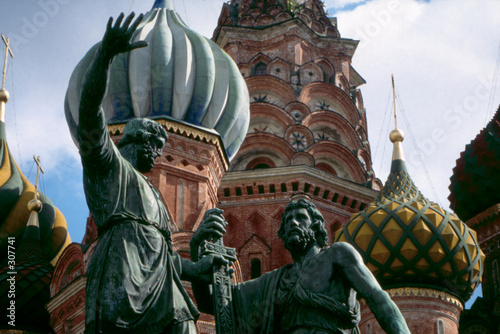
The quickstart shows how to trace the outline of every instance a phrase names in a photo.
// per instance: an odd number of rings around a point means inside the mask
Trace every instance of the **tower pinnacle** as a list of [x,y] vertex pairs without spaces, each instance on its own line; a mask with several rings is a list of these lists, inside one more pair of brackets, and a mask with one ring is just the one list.
[[396,170],[406,169],[404,162],[405,160],[403,148],[402,143],[404,139],[404,132],[398,128],[397,122],[396,101],[394,75],[391,75],[393,92],[394,116],[395,125],[395,129],[391,131],[389,136],[390,140],[394,145],[393,150],[391,172],[394,172]]
[[12,51],[10,47],[10,43],[9,38],[5,38],[3,34],[1,34],[1,37],[6,46],[5,57],[3,71],[2,86],[0,92],[0,122],[5,122],[5,103],[7,103],[9,99],[9,95],[8,91],[5,90],[5,85],[7,65],[8,57],[10,55],[12,59],[14,56]]

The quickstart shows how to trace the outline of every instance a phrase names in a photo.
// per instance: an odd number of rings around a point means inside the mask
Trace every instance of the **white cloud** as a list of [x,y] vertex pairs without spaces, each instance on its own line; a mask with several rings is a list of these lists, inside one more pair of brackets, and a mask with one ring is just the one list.
[[326,2],[325,0],[325,5],[327,8],[340,9],[344,8],[347,6],[352,5],[356,5],[367,2],[367,0],[327,0]]
[[[341,36],[362,40],[353,61],[353,65],[368,83],[362,90],[368,115],[370,139],[373,154],[377,145],[385,145],[385,143],[377,143],[390,89],[390,74],[395,73],[397,88],[418,144],[421,148],[427,168],[438,193],[439,200],[444,207],[448,206],[448,186],[453,166],[468,142],[473,139],[483,126],[487,109],[492,87],[489,77],[494,71],[499,39],[492,33],[500,28],[499,21],[493,16],[500,11],[500,2],[484,1],[480,7],[474,1],[461,1],[459,6],[447,1],[432,1],[428,3],[412,0],[375,0],[357,7],[354,11],[337,13]],[[419,163],[407,130],[405,146],[410,171],[416,183],[427,197],[437,201]],[[388,172],[390,156],[386,153],[386,157],[374,156],[374,167],[383,166],[376,174],[384,180]],[[497,87],[497,99],[491,108],[495,109],[500,100]],[[385,133],[381,140],[388,141]],[[401,111],[399,118],[402,125]]]

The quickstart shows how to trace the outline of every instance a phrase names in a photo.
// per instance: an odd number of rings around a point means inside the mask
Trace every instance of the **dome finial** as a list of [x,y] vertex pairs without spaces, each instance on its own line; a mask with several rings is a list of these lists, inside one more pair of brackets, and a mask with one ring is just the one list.
[[34,199],[28,203],[28,209],[31,211],[27,226],[27,229],[24,235],[29,234],[39,240],[39,223],[38,214],[42,209],[42,203],[39,199],[38,187],[39,175],[40,172],[45,173],[41,166],[40,157],[33,156],[34,161],[37,165],[37,173],[36,178],[34,195]]
[[8,91],[5,90],[5,83],[7,66],[8,56],[10,55],[12,59],[14,56],[12,51],[10,47],[10,42],[9,38],[5,38],[3,34],[1,34],[1,37],[3,41],[6,46],[4,63],[3,72],[2,86],[0,92],[0,122],[5,122],[5,105],[8,101],[9,99],[9,95]]
[[165,9],[174,10],[173,0],[155,0],[155,2],[152,8],[155,9],[163,8]]
[[395,129],[391,131],[389,137],[391,141],[394,145],[393,150],[391,172],[398,171],[406,169],[404,162],[405,160],[404,153],[402,145],[404,138],[404,134],[402,130],[398,129],[397,123],[396,102],[395,85],[394,80],[394,76],[395,75],[391,74],[393,94],[394,116],[395,125]]

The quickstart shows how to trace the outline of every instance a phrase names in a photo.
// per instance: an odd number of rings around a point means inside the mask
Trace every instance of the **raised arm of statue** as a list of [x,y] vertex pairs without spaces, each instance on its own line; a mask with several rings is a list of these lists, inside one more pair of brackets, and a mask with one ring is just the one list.
[[353,287],[367,303],[370,309],[384,331],[389,334],[410,334],[409,330],[402,314],[386,292],[382,290],[379,284],[368,268],[367,268],[358,252],[348,243],[341,242],[335,243],[331,246],[336,248],[333,253],[336,254],[335,262],[343,268],[345,276],[350,282]]
[[[92,147],[98,144],[101,137],[98,131],[105,132],[104,119],[100,108],[106,88],[106,84],[109,66],[115,56],[120,53],[128,52],[135,49],[147,46],[147,42],[141,41],[132,43],[131,40],[133,34],[142,20],[143,14],[139,15],[133,24],[130,24],[136,14],[132,13],[122,22],[125,14],[121,13],[113,26],[113,18],[109,18],[106,31],[100,45],[84,78],[81,95],[81,100],[79,110],[79,114],[78,135],[80,143],[85,142],[85,147]],[[82,151],[82,156],[87,152]]]

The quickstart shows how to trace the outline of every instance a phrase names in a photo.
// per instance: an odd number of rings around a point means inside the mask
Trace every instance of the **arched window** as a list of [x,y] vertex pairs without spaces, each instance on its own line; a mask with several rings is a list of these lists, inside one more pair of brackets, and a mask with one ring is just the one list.
[[245,168],[245,170],[250,170],[259,169],[272,168],[276,167],[274,161],[266,157],[258,157],[249,162]]
[[251,279],[253,279],[257,278],[261,276],[261,260],[257,258],[255,258],[251,260]]
[[254,171],[256,169],[263,169],[270,168],[270,166],[268,164],[264,163],[260,163],[253,167]]
[[267,73],[267,65],[263,63],[259,63],[255,68],[255,74],[256,76],[261,75],[266,75]]
[[185,184],[184,180],[179,180],[178,187],[178,196],[177,217],[177,222],[178,230],[182,230],[183,228],[184,210],[185,190]]
[[370,323],[368,323],[366,327],[366,334],[372,334],[372,327]]
[[438,319],[436,323],[437,329],[437,334],[445,334],[445,328],[444,323],[442,319]]

